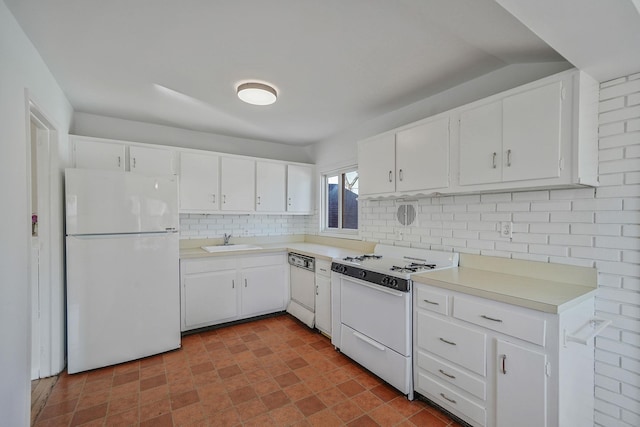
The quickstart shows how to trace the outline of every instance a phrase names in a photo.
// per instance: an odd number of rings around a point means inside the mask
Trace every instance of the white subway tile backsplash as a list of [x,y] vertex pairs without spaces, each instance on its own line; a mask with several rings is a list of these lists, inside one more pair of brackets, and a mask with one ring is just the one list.
[[513,214],[513,222],[522,222],[529,223],[534,222],[549,223],[550,213],[546,212],[518,212]]
[[578,223],[594,223],[594,213],[590,211],[573,211],[571,212],[551,212],[550,217],[550,222]]
[[579,246],[584,246],[589,247],[593,245],[593,237],[585,235],[572,235],[554,234],[549,236],[549,244],[554,245]]

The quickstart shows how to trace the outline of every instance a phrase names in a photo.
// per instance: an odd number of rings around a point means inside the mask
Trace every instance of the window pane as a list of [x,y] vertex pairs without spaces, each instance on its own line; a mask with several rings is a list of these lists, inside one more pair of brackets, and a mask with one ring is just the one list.
[[358,176],[357,171],[353,171],[342,174],[344,184],[343,193],[343,201],[342,224],[343,229],[358,229]]
[[338,211],[339,207],[339,176],[327,176],[327,205],[328,209],[327,216],[327,228],[338,228],[339,224],[338,225],[339,213]]

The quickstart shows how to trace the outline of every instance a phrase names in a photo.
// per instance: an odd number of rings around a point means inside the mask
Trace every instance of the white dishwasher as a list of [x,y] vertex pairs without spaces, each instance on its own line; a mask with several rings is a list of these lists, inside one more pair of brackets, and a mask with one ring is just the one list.
[[311,328],[315,326],[315,299],[316,295],[315,280],[315,258],[295,253],[288,253],[288,261],[290,265],[290,283],[291,299],[286,311],[300,320]]

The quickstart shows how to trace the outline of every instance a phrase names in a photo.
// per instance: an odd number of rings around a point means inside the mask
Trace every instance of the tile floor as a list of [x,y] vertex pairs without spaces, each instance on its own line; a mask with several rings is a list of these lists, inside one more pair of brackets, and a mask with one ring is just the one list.
[[429,427],[460,426],[447,416],[419,401],[412,402],[352,361],[334,350],[327,338],[305,327],[287,315],[283,315],[182,337],[182,349],[132,362],[75,375],[61,374],[36,422],[36,426],[200,426],[340,426],[422,426]]

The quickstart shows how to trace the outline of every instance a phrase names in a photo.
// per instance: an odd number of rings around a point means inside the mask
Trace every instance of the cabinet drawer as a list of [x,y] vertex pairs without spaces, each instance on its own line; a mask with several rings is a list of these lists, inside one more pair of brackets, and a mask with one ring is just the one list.
[[417,304],[418,308],[424,309],[445,315],[449,315],[449,309],[448,304],[449,300],[449,296],[420,286],[415,289],[417,289]]
[[284,266],[286,261],[284,253],[279,254],[265,255],[246,255],[239,259],[239,264],[242,268],[255,267],[269,266],[274,265],[280,265]]
[[181,261],[181,272],[184,274],[194,274],[215,271],[236,269],[237,265],[236,257],[217,257],[215,258],[205,258],[185,260]]
[[417,338],[419,348],[427,350],[437,355],[483,376],[486,376],[486,334],[456,325],[450,322],[441,320],[425,313],[418,313]]
[[487,328],[542,346],[545,345],[546,320],[542,318],[518,312],[512,309],[505,308],[497,303],[481,302],[461,297],[455,297],[454,301],[453,316],[459,319]]
[[417,358],[417,364],[418,368],[425,370],[429,372],[440,379],[452,384],[483,400],[486,400],[486,386],[485,382],[477,379],[461,370],[441,361],[422,351],[418,351]]
[[486,409],[474,402],[468,399],[428,376],[427,374],[420,372],[417,379],[417,389],[424,392],[437,403],[445,408],[450,409],[455,414],[462,414],[469,418],[479,425],[486,426]]
[[316,257],[315,265],[316,271],[316,275],[319,275],[331,278],[331,262],[326,261],[322,260],[318,260]]

